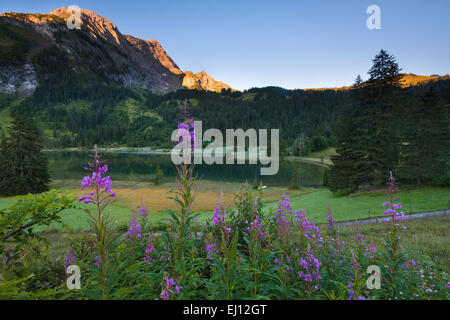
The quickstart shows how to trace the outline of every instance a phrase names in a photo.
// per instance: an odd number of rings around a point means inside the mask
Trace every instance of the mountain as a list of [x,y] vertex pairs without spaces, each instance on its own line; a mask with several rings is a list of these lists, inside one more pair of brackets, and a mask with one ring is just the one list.
[[[63,7],[45,14],[4,13],[0,15],[0,93],[19,93],[25,95],[31,95],[40,83],[50,81],[57,83],[64,82],[68,77],[77,78],[86,83],[116,84],[131,88],[143,88],[158,94],[163,94],[175,91],[184,87],[216,91],[231,88],[224,83],[216,81],[203,71],[193,76],[192,72],[183,72],[166,52],[157,40],[144,40],[128,35],[122,34],[111,21],[90,10],[80,9],[81,29],[68,29],[67,21],[72,13]],[[193,85],[193,78],[195,80],[198,85]]]
[[404,87],[419,86],[427,85],[428,84],[442,80],[448,80],[450,79],[450,75],[441,76],[439,75],[432,75],[428,76],[422,75],[418,75],[411,73],[407,74],[403,74],[403,76],[400,81],[402,82],[402,86]]
[[186,71],[184,76],[182,85],[189,89],[193,89],[210,91],[221,92],[222,89],[229,90],[233,90],[233,89],[221,81],[217,81],[203,70],[200,72],[195,74],[190,71]]

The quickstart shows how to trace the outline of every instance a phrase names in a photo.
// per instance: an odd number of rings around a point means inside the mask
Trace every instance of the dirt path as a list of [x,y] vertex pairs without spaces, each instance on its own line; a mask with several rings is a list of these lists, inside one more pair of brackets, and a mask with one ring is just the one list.
[[[419,213],[409,214],[405,215],[405,220],[425,218],[438,215],[445,215],[450,214],[450,210],[442,210],[440,211],[436,211]],[[385,222],[386,217],[378,217],[380,218],[365,219],[348,221],[340,222],[336,222],[336,225],[341,226],[346,226],[358,224],[365,224],[376,223]]]

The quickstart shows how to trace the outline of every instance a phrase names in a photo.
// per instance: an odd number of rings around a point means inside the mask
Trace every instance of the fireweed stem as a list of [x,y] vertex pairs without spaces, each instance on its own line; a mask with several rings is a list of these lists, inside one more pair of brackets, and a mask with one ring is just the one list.
[[88,209],[86,212],[90,218],[88,222],[92,231],[95,235],[95,245],[97,252],[98,260],[96,264],[100,269],[101,281],[102,299],[106,299],[106,289],[109,263],[108,251],[115,237],[113,229],[114,221],[111,222],[109,215],[104,216],[103,212],[110,201],[110,198],[115,197],[115,193],[111,191],[111,178],[101,176],[107,172],[108,168],[106,164],[102,166],[106,161],[100,161],[101,157],[98,152],[97,145],[94,145],[94,153],[93,157],[95,162],[93,165],[91,162],[85,170],[92,171],[92,176],[84,176],[82,183],[82,188],[89,187],[95,182],[94,191],[84,197],[77,199],[87,204],[94,202],[97,210],[97,218],[90,214]]

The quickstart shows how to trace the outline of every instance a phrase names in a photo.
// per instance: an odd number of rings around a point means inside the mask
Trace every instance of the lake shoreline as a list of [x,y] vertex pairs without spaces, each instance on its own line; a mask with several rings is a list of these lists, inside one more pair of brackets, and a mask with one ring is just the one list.
[[[152,150],[149,148],[144,147],[140,148],[133,148],[125,147],[123,148],[98,148],[99,152],[104,153],[104,152],[109,153],[118,153],[141,154],[145,154],[166,155],[170,155],[171,151],[164,149],[158,149]],[[59,148],[51,149],[45,148],[41,151],[46,152],[93,152],[93,149],[83,148]]]

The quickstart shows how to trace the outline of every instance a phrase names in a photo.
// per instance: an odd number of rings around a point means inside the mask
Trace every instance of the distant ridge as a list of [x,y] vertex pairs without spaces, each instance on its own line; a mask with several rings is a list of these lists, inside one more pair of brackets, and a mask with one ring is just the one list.
[[[432,75],[428,76],[424,75],[418,75],[411,73],[406,74],[402,74],[401,80],[401,86],[405,88],[413,86],[420,86],[429,84],[430,82],[434,82],[442,80],[446,80],[450,79],[450,75],[443,75],[445,76],[438,75]],[[349,90],[353,88],[352,86],[344,86],[340,87],[335,87],[313,88],[306,88],[301,90],[310,91],[319,91],[332,90],[334,91]]]

